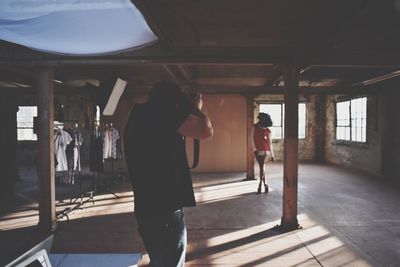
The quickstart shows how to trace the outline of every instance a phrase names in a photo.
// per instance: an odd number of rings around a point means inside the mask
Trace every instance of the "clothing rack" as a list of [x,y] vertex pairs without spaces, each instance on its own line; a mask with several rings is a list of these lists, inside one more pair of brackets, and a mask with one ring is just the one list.
[[[114,155],[111,151],[111,154],[107,155],[103,155],[103,159],[107,162],[111,162],[111,174],[110,181],[106,184],[102,190],[102,192],[107,192],[113,195],[117,198],[120,198],[117,194],[110,190],[111,186],[114,184],[115,180],[114,162],[117,158],[117,152],[116,150]],[[103,131],[106,132],[111,131],[111,128],[118,135],[117,139],[120,139],[118,131],[115,127],[113,122],[111,121],[105,121],[103,125],[104,125]],[[112,140],[109,140],[109,145],[112,152]],[[115,149],[117,149],[116,146]]]
[[[70,198],[69,204],[76,204],[73,206],[68,207],[61,211],[56,212],[56,220],[60,220],[65,217],[67,218],[67,222],[69,222],[69,218],[68,214],[75,210],[79,209],[83,209],[83,207],[82,207],[85,203],[92,202],[93,206],[95,203],[94,194],[94,190],[84,192],[83,190],[81,170],[80,160],[81,158],[81,145],[79,139],[79,135],[78,138],[78,142],[76,143],[77,149],[77,155],[76,166],[74,166],[75,164],[75,160],[74,160],[72,174],[73,175],[75,181],[76,169],[77,170],[77,176],[76,178],[79,179],[79,194],[75,197]],[[73,141],[75,142],[75,138]]]
[[[84,203],[92,201],[93,205],[95,204],[94,195],[94,191],[89,191],[83,192],[82,187],[82,183],[81,170],[80,166],[78,167],[77,165],[78,171],[78,175],[77,177],[79,181],[79,194],[77,197],[73,198],[70,199],[70,204],[75,203],[80,199],[79,203],[80,203],[81,206],[84,202],[86,202]],[[77,162],[80,162],[80,145],[79,142],[77,146],[78,148],[78,158]],[[89,198],[86,201],[83,200],[85,196]]]
[[[104,160],[111,163],[111,176],[108,182],[105,185],[99,184],[99,170],[92,171],[93,182],[92,183],[92,189],[89,191],[83,192],[82,179],[81,171],[78,166],[77,178],[79,179],[79,194],[75,197],[71,198],[69,204],[75,204],[74,206],[65,208],[63,211],[57,212],[57,221],[65,217],[69,220],[68,214],[73,211],[79,209],[83,209],[83,205],[86,203],[91,202],[95,205],[95,196],[104,192],[112,194],[115,198],[120,198],[115,192],[111,191],[111,187],[115,182],[115,168],[114,163],[117,158],[111,157],[104,159]],[[102,125],[104,126],[95,128],[95,137],[98,133],[99,135],[98,130],[103,131],[107,127],[114,127],[112,122],[108,122]],[[78,163],[80,160],[81,153],[80,149],[81,147],[78,141]]]

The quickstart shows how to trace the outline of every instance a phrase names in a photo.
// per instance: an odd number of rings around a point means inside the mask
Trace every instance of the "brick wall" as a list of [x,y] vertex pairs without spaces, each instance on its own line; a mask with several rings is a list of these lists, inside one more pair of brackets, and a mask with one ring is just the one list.
[[363,143],[345,142],[336,140],[336,130],[335,126],[336,114],[336,107],[337,96],[329,96],[327,100],[326,125],[326,130],[325,153],[326,161],[341,166],[354,168],[366,171],[370,173],[379,175],[381,172],[381,154],[383,126],[382,123],[382,109],[384,105],[382,97],[378,96],[369,96],[367,100],[367,142]]

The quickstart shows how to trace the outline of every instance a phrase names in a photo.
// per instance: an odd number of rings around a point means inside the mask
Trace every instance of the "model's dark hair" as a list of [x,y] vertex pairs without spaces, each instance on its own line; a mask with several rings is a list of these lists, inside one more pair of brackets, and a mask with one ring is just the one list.
[[258,116],[258,120],[259,118],[260,122],[263,122],[263,124],[266,124],[262,126],[271,127],[273,124],[272,120],[269,114],[267,113],[260,112]]

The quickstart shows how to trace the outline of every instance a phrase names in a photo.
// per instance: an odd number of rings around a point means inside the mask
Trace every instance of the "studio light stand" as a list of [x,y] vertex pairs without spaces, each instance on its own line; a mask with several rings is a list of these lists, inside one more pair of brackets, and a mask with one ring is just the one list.
[[[70,201],[71,205],[73,203],[76,203],[79,199],[79,206],[83,205],[84,203],[91,202],[94,204],[95,204],[94,197],[94,191],[83,192],[82,187],[82,178],[81,174],[80,157],[80,150],[81,146],[78,140],[77,145],[77,147],[78,155],[75,168],[74,169],[74,174],[72,175],[75,175],[76,168],[78,171],[78,175],[77,177],[79,181],[79,194],[76,198],[72,198]],[[84,201],[84,197],[88,197],[88,199]]]
[[110,160],[111,162],[111,181],[104,187],[103,192],[105,192],[109,193],[113,195],[117,198],[119,198],[119,196],[115,193],[110,190],[111,187],[114,183],[115,178],[114,173],[114,163],[115,159],[113,158],[109,158],[106,160]]

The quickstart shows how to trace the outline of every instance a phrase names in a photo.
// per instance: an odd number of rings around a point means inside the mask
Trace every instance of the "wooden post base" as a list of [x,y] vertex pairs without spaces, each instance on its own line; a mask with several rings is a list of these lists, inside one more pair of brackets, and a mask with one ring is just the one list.
[[245,176],[247,177],[243,180],[245,181],[249,181],[258,180],[253,176]]
[[302,229],[302,225],[301,227],[298,223],[297,217],[294,222],[284,222],[284,221],[283,217],[281,220],[281,224],[276,226],[275,225],[275,229],[279,231],[280,233],[284,233],[300,229]]

